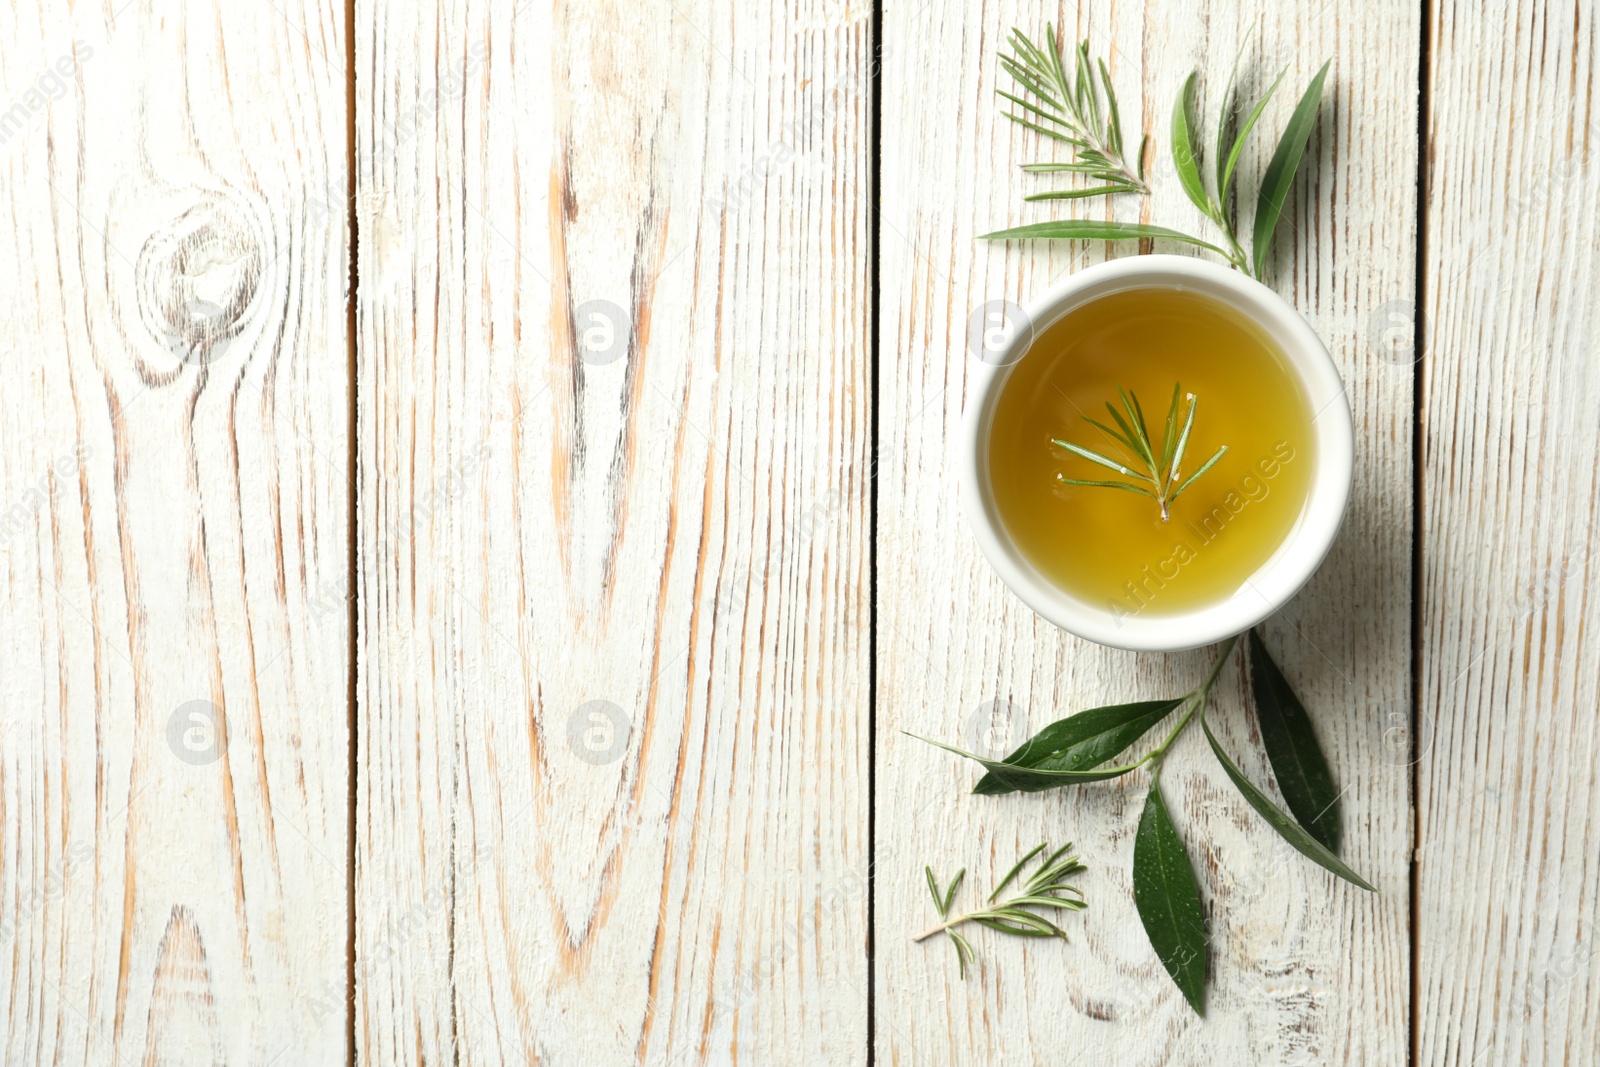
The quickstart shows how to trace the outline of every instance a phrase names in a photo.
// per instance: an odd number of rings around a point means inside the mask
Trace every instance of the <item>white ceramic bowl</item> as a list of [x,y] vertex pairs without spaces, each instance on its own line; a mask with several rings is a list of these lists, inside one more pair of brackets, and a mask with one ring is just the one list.
[[[1203,646],[1242,632],[1274,613],[1297,592],[1325,557],[1342,522],[1351,486],[1353,436],[1350,411],[1338,371],[1317,335],[1292,307],[1266,287],[1236,271],[1200,259],[1170,255],[1142,255],[1097,264],[1064,279],[1009,319],[997,344],[985,350],[962,423],[959,474],[965,512],[984,554],[1008,586],[1039,615],[1071,633],[1111,647],[1143,651],[1167,651]],[[1109,293],[1150,286],[1202,293],[1238,311],[1274,341],[1298,376],[1314,415],[1315,463],[1307,506],[1286,540],[1240,591],[1227,600],[1178,614],[1151,616],[1116,613],[1070,594],[1039,572],[1015,546],[1002,524],[988,481],[988,444],[994,408],[1010,374],[1035,338],[1072,310]]]

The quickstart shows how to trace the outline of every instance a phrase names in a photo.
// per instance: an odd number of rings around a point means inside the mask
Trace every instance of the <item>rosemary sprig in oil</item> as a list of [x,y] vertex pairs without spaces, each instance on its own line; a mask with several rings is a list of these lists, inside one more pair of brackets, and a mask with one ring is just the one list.
[[[1182,394],[1181,383],[1175,383],[1159,456],[1155,449],[1137,396],[1119,385],[1118,390],[1123,408],[1121,413],[1108,401],[1106,407],[1116,425],[1116,429],[1087,416],[1083,418],[1129,453],[1129,462],[1143,468],[1137,469],[1092,450],[1063,440],[1053,440],[1052,444],[1137,481],[1075,479],[1058,473],[1057,478],[1064,484],[1118,489],[1148,496],[1157,502],[1162,522],[1170,522],[1170,505],[1192,484],[1222,458],[1229,448],[1225,444],[1188,477],[1180,481],[1183,460],[1196,414],[1197,398],[1194,393]],[[1179,428],[1180,396],[1187,402],[1187,411]]]

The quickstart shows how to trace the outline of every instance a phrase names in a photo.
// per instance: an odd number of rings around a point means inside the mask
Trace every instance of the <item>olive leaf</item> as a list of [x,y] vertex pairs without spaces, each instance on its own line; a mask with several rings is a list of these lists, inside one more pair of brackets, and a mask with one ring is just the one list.
[[1321,98],[1326,75],[1331,64],[1331,59],[1324,64],[1305,91],[1295,108],[1264,175],[1258,197],[1252,244],[1252,258],[1254,274],[1259,277],[1265,265],[1272,238],[1315,121]]
[[1214,219],[1216,214],[1207,197],[1199,169],[1199,155],[1194,133],[1196,121],[1195,89],[1198,72],[1192,71],[1181,88],[1173,109],[1171,128],[1171,149],[1174,165],[1185,193],[1204,215]]
[[1206,935],[1197,886],[1186,851],[1164,803],[1157,779],[1152,779],[1135,839],[1133,862],[1133,885],[1136,907],[1153,949],[1177,987],[1197,1014],[1204,1015],[1204,991],[1206,972]]
[[996,780],[984,791],[988,793],[1001,793],[1013,791],[1032,792],[1069,785],[1106,780],[1117,777],[1136,769],[1139,764],[1134,764],[1096,770],[1038,769],[1008,764],[999,760],[993,760],[948,744],[907,732],[908,736],[977,762],[990,772],[983,781],[992,777]]
[[1250,677],[1261,735],[1278,787],[1296,821],[1331,852],[1337,853],[1340,841],[1339,798],[1330,772],[1305,709],[1270,656],[1255,630],[1249,634]]
[[1184,698],[1146,701],[1090,709],[1059,720],[1045,727],[1000,761],[1005,770],[992,770],[979,781],[972,791],[977,794],[995,795],[1017,791],[1035,791],[1074,783],[1057,779],[1033,779],[1041,784],[1019,784],[1012,767],[1037,771],[1089,771],[1126,749],[1182,703]]
[[1286,66],[1274,80],[1260,100],[1256,104],[1240,129],[1225,159],[1217,160],[1218,174],[1217,182],[1219,203],[1225,204],[1235,170],[1246,141],[1278,87],[1287,71]]
[[1247,801],[1268,823],[1275,831],[1297,850],[1320,865],[1363,889],[1376,892],[1374,887],[1275,804],[1257,787],[1246,778],[1222,748],[1210,729],[1202,706],[1199,717],[1201,726],[1212,749],[1225,772]]
[[[1224,168],[1227,154],[1226,138],[1229,132],[1229,121],[1233,114],[1232,102],[1238,73],[1250,36],[1248,31],[1241,41],[1236,53],[1227,84],[1219,102],[1219,114],[1216,127],[1216,137],[1214,159],[1216,187],[1218,191],[1218,203],[1221,207],[1226,205]],[[1239,143],[1241,139],[1236,139],[1235,144]]]

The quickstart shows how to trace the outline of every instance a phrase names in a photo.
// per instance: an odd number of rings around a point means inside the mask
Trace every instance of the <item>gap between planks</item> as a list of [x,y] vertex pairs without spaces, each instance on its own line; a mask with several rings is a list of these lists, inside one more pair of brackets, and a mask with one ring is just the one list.
[[358,444],[359,377],[357,327],[357,303],[359,288],[359,226],[357,208],[356,126],[357,118],[355,37],[356,29],[356,0],[344,0],[345,31],[347,206],[346,234],[348,273],[345,301],[347,349],[347,469],[352,487],[347,503],[347,643],[347,691],[346,906],[346,1063],[356,1067],[356,960],[357,938],[356,890],[356,843],[358,804],[358,742],[357,675],[360,608],[358,558],[358,534],[360,475]]
[[1432,81],[1431,56],[1432,0],[1420,0],[1418,38],[1416,169],[1413,324],[1412,351],[1418,356],[1413,366],[1412,401],[1412,465],[1411,642],[1409,787],[1410,791],[1411,846],[1408,867],[1409,946],[1408,975],[1410,993],[1407,1042],[1408,1062],[1414,1067],[1419,1063],[1420,1047],[1419,1008],[1420,990],[1419,953],[1420,883],[1418,859],[1420,838],[1419,771],[1421,749],[1419,728],[1422,714],[1423,624],[1423,545],[1425,370],[1427,355],[1426,321],[1429,152],[1429,127]]

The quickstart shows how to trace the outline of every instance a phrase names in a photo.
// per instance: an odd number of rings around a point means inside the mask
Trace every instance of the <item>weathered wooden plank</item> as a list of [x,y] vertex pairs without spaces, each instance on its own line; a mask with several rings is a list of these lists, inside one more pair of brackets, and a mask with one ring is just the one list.
[[[881,275],[877,817],[876,1042],[880,1063],[1396,1063],[1406,1055],[1408,1015],[1409,720],[1412,366],[1387,350],[1388,311],[1413,301],[1418,11],[1401,3],[1377,5],[1350,20],[1335,9],[1249,3],[1105,5],[968,5],[939,1],[885,5]],[[1038,36],[1047,18],[1066,17],[1068,36],[1086,36],[1112,69],[1127,121],[1152,129],[1157,160],[1152,204],[1117,203],[1112,216],[1200,228],[1171,171],[1167,132],[1173,99],[1191,67],[1202,66],[1208,117],[1243,33],[1255,27],[1246,83],[1259,90],[1284,62],[1290,74],[1260,128],[1275,132],[1323,58],[1335,60],[1321,118],[1274,263],[1275,287],[1317,327],[1341,367],[1355,419],[1357,470],[1350,514],[1332,555],[1301,596],[1265,628],[1279,662],[1310,708],[1344,794],[1346,856],[1386,892],[1368,896],[1310,865],[1278,840],[1229,785],[1200,737],[1186,737],[1173,752],[1162,782],[1195,862],[1212,934],[1208,1018],[1197,1021],[1161,970],[1136,919],[1128,874],[1144,779],[1040,796],[968,797],[972,770],[898,732],[903,729],[982,745],[999,700],[998,732],[1013,741],[1076,707],[1184,692],[1204,672],[1209,652],[1161,656],[1120,653],[1066,638],[1013,598],[983,562],[958,512],[953,437],[975,360],[966,347],[969,315],[988,299],[1026,300],[1063,273],[1103,258],[1106,248],[978,245],[972,237],[998,225],[1103,213],[1102,202],[1023,206],[1020,197],[1045,185],[1014,166],[1050,152],[996,114],[997,48],[1013,23]],[[908,941],[932,916],[921,867],[968,868],[972,894],[995,880],[1026,847],[1071,837],[1092,868],[1082,881],[1092,906],[1070,946],[975,934],[980,966],[961,983],[948,946]],[[1215,722],[1233,753],[1260,752],[1243,707],[1243,672],[1231,667],[1219,683]],[[1244,160],[1244,220],[1271,148],[1257,146]],[[1270,781],[1264,758],[1252,753],[1242,765],[1257,781]]]
[[867,344],[868,8],[810,3],[786,10],[728,3],[445,5],[440,10],[384,1],[361,8],[357,30],[360,261],[360,600],[357,982],[359,1059],[373,1063],[846,1063],[865,1059],[868,714],[867,445],[871,391]]
[[1423,535],[1422,727],[1419,733],[1418,1062],[1426,1064],[1572,1064],[1592,1061],[1600,1044],[1600,855],[1600,780],[1595,713],[1600,701],[1600,580],[1596,480],[1600,465],[1600,308],[1597,304],[1600,117],[1595,89],[1597,14],[1591,3],[1435,4],[1428,210]]
[[345,91],[342,6],[307,1],[257,5],[192,1],[180,4],[10,5],[0,17],[0,189],[8,237],[0,243],[0,472],[4,533],[0,556],[0,915],[0,1059],[9,1064],[343,1063],[346,1050],[348,613],[341,595],[348,563]]

